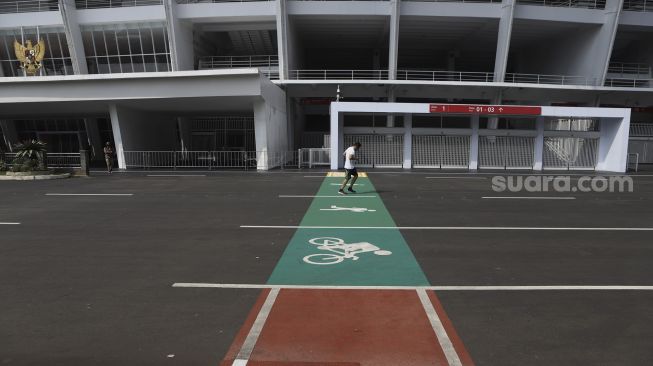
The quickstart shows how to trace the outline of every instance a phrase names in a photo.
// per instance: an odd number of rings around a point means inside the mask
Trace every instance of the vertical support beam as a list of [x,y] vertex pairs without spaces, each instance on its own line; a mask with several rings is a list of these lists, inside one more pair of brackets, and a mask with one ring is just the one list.
[[93,160],[98,160],[102,159],[103,153],[103,146],[105,142],[101,140],[101,136],[96,118],[85,118],[84,120],[86,132],[87,137],[90,148],[90,155]]
[[502,10],[499,25],[497,44],[494,69],[494,82],[504,82],[508,62],[508,58],[512,29],[515,4],[515,0],[503,0],[502,5]]
[[598,36],[599,40],[596,44],[597,52],[595,59],[597,64],[595,73],[597,76],[596,86],[600,86],[604,85],[612,53],[613,47],[617,32],[620,15],[623,7],[624,0],[607,0],[604,11],[605,19]]
[[403,167],[405,169],[412,169],[412,114],[404,114],[404,132]]
[[401,3],[400,0],[391,0],[390,30],[389,35],[389,49],[388,72],[388,80],[395,80],[397,76],[398,54],[399,31],[400,13],[400,7]]
[[163,3],[166,16],[166,27],[168,35],[168,42],[170,51],[171,65],[172,71],[194,70],[194,58],[193,35],[192,26],[183,24],[177,17],[177,2],[174,0],[164,0]]
[[180,117],[176,119],[179,133],[179,142],[181,151],[188,151],[191,146],[191,122],[190,118],[186,117]]
[[13,146],[19,142],[18,134],[15,126],[15,122],[12,120],[0,120],[0,128],[2,131],[5,142],[10,152],[13,152]]
[[268,137],[268,127],[269,109],[267,104],[263,98],[254,102],[253,108],[254,110],[254,120],[255,140],[257,160],[257,170],[269,170],[268,160],[269,144]]
[[337,107],[338,103],[331,103],[330,112],[330,128],[331,168],[332,170],[336,170],[340,168],[342,159],[340,159],[340,155],[344,149],[344,135],[343,131],[344,123],[344,116],[338,111]]
[[478,162],[479,140],[479,115],[471,115],[471,122],[472,134],[470,138],[469,164],[469,170],[474,171],[478,170]]
[[280,81],[284,81],[288,79],[289,66],[288,37],[289,37],[288,30],[288,25],[287,4],[286,0],[276,0],[276,17],[277,39],[278,50],[279,68],[279,77]]
[[72,63],[73,70],[75,74],[88,74],[88,70],[85,52],[82,39],[80,26],[77,20],[77,11],[74,0],[59,0],[59,7],[63,20],[65,33]]
[[602,118],[600,121],[600,134],[597,158],[596,170],[599,171],[625,173],[627,168],[628,146],[628,140],[630,125],[630,121],[631,109],[625,109],[623,118]]
[[123,140],[121,130],[118,108],[116,104],[110,104],[109,108],[111,123],[115,147],[114,145],[115,152],[117,156],[119,169],[126,170],[126,164],[123,144]]
[[544,127],[545,117],[538,117],[536,120],[536,125],[537,135],[534,142],[534,161],[532,169],[535,171],[543,171],[543,163],[544,141]]

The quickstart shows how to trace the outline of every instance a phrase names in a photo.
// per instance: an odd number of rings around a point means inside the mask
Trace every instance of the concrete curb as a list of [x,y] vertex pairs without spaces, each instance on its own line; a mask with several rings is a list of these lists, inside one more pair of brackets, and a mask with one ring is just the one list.
[[72,175],[69,173],[64,173],[63,174],[59,174],[37,175],[22,175],[16,176],[4,175],[0,175],[0,180],[44,180],[63,179],[68,178]]

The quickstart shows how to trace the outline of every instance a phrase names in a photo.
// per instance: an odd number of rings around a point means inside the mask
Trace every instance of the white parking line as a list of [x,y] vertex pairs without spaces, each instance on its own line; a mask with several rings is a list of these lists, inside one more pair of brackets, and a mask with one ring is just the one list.
[[327,176],[325,175],[322,175],[318,176],[302,176],[305,178],[324,178]]
[[355,195],[357,194],[347,194],[345,195],[280,195],[277,197],[282,198],[344,198],[348,197],[353,198],[375,198],[378,196]]
[[448,362],[449,366],[461,366],[462,364],[460,359],[440,319],[431,302],[425,289],[417,289],[416,292],[424,309],[437,338],[441,348]]
[[128,194],[123,193],[117,194],[119,193],[113,193],[109,194],[105,193],[98,194],[92,193],[94,194],[73,193],[47,193],[44,195],[49,196],[133,196],[133,194],[131,193],[126,193]]
[[[330,183],[330,185],[335,186],[341,186],[341,183]],[[360,183],[356,183],[353,185],[357,186],[361,186],[366,184]]]
[[377,230],[467,230],[522,230],[545,231],[653,231],[653,227],[488,227],[456,226],[431,227],[423,226],[405,226],[401,227],[389,226],[324,226],[272,225],[241,225],[240,228],[261,229],[354,229]]
[[549,197],[545,196],[485,196],[481,198],[484,199],[523,199],[546,200],[575,200],[576,198],[577,197],[568,196],[564,197],[556,196]]
[[151,177],[206,177],[206,175],[204,174],[149,174],[146,176]]
[[425,177],[425,179],[470,179],[483,180],[487,180],[487,177],[470,177],[462,176],[458,176],[456,177]]
[[0,222],[0,225],[20,225],[20,223],[14,222]]
[[232,289],[295,289],[336,290],[341,289],[350,290],[417,290],[421,289],[425,290],[444,291],[653,291],[653,286],[645,285],[518,285],[514,286],[508,285],[472,285],[450,286],[441,285],[427,286],[349,286],[327,285],[282,285],[260,284],[233,284],[211,283],[174,283],[171,287],[180,288],[209,288]]
[[249,332],[237,356],[231,366],[243,366],[247,364],[250,357],[263,328],[280,290],[278,287],[270,291]]

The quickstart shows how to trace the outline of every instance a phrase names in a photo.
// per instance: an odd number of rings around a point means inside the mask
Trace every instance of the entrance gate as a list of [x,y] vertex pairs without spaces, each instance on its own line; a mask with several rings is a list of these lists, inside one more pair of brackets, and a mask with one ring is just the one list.
[[598,138],[560,137],[544,137],[543,165],[543,169],[554,170],[594,170],[597,162],[597,154],[599,142]]
[[[346,147],[353,145],[356,142],[360,142],[363,147],[357,154],[357,160],[356,165],[360,167],[395,168],[401,168],[403,164],[403,135],[389,134],[346,134],[344,137],[344,143]],[[344,158],[340,157],[341,161]]]
[[451,168],[461,168],[468,169],[469,165],[470,147],[470,136],[434,135],[414,135],[412,143],[412,162],[414,168],[440,168],[444,169]]
[[479,168],[484,169],[532,169],[534,164],[534,144],[535,138],[526,136],[479,136]]

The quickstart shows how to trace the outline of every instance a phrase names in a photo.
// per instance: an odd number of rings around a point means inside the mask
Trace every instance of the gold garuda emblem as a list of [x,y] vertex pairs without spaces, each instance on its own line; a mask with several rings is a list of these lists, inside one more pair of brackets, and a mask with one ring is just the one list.
[[31,40],[27,40],[26,44],[24,45],[15,40],[14,44],[15,54],[17,58],[21,63],[21,68],[23,68],[27,74],[34,75],[38,72],[42,65],[41,62],[44,58],[46,49],[44,39],[40,39],[37,45],[32,45]]

